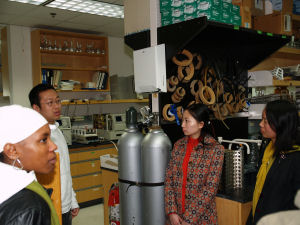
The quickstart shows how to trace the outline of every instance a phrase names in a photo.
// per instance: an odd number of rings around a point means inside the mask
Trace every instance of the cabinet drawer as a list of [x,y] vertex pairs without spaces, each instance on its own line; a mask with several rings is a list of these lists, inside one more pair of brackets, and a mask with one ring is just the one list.
[[96,159],[100,159],[100,156],[106,154],[115,154],[115,152],[117,152],[115,148],[108,148],[104,149],[95,149],[88,151],[80,151],[76,152],[76,151],[70,153],[70,162],[83,161],[83,160]]
[[97,199],[102,198],[103,198],[104,194],[103,193],[103,187],[101,186],[97,187],[96,187],[83,190],[77,191],[76,192],[76,196],[78,203],[80,203]]
[[71,174],[72,176],[83,175],[85,174],[99,172],[100,170],[100,159],[96,159],[98,160],[94,160],[77,163],[71,163],[70,167],[71,169]]
[[86,175],[78,177],[73,177],[72,179],[74,191],[75,190],[81,189],[93,186],[102,185],[102,174],[99,172],[94,174]]

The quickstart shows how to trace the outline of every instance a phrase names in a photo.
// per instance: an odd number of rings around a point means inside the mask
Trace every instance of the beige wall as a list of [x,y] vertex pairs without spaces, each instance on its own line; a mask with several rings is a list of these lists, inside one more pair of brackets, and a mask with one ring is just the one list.
[[150,3],[148,3],[152,0],[125,0],[124,3],[124,27],[125,35],[141,31],[150,28]]
[[133,55],[132,49],[125,45],[124,40],[123,38],[110,37],[108,38],[109,58],[109,66],[110,74],[111,76],[117,74],[119,77],[133,75],[133,58],[132,53]]

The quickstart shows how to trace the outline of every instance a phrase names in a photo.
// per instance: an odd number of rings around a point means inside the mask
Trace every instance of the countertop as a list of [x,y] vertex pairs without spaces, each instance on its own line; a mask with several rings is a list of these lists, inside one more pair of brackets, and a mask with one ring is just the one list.
[[235,201],[242,203],[246,203],[252,201],[252,199],[254,188],[252,187],[245,187],[245,188],[233,190],[229,190],[225,191],[226,190],[221,190],[217,193],[217,197],[221,197],[227,199]]
[[[73,149],[85,147],[93,147],[101,145],[112,144],[112,142],[107,140],[103,141],[95,142],[89,144],[85,144],[73,142],[72,145],[68,145],[69,150],[70,149]],[[116,144],[118,142],[116,141],[112,141]]]

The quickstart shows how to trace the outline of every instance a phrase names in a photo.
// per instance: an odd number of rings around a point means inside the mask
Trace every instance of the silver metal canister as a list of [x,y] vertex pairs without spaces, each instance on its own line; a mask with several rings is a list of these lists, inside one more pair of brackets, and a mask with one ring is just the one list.
[[120,221],[122,225],[138,225],[142,224],[142,214],[141,191],[141,187],[137,184],[141,182],[141,143],[144,136],[138,131],[137,126],[137,114],[136,110],[131,106],[126,112],[126,122],[127,128],[118,141],[119,159],[118,165],[119,167],[120,205]]
[[142,208],[143,206],[142,223],[140,224],[147,225],[165,225],[164,198],[164,188],[165,172],[169,158],[170,152],[172,146],[171,142],[168,137],[159,126],[155,129],[151,129],[149,133],[145,136],[142,142],[142,154],[141,152],[142,160]]

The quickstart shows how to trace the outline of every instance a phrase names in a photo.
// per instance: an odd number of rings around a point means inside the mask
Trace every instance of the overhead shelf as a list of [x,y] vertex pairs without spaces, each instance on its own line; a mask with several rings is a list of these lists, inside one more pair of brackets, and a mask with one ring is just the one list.
[[69,102],[64,101],[63,100],[62,105],[81,105],[98,104],[111,104],[128,103],[148,103],[149,101],[149,99],[114,99],[112,100],[94,100],[84,101],[84,102],[81,100],[76,100],[72,102],[67,101]]
[[300,50],[299,48],[287,47],[282,47],[282,48],[278,50],[278,52],[283,53],[289,53],[295,55],[300,55]]
[[44,69],[62,70],[77,71],[107,71],[107,68],[95,67],[86,68],[82,67],[74,67],[60,66],[44,65],[42,65],[41,68]]
[[96,54],[98,53],[94,53],[81,52],[67,51],[51,50],[41,50],[41,53],[45,54],[49,54],[66,55],[81,56],[98,57],[105,57],[105,54],[100,53]]
[[296,80],[275,80],[274,78],[273,82],[273,86],[300,86],[300,81]]
[[[167,61],[173,57],[176,53],[185,48],[193,51],[212,59],[235,62],[238,69],[245,70],[249,70],[290,41],[290,37],[288,36],[273,34],[222,23],[207,20],[206,16],[178,23],[157,28],[157,36],[158,44],[164,43],[166,46],[166,59]],[[128,35],[125,36],[125,43],[134,50],[145,48],[150,46],[150,30],[140,32]]]

